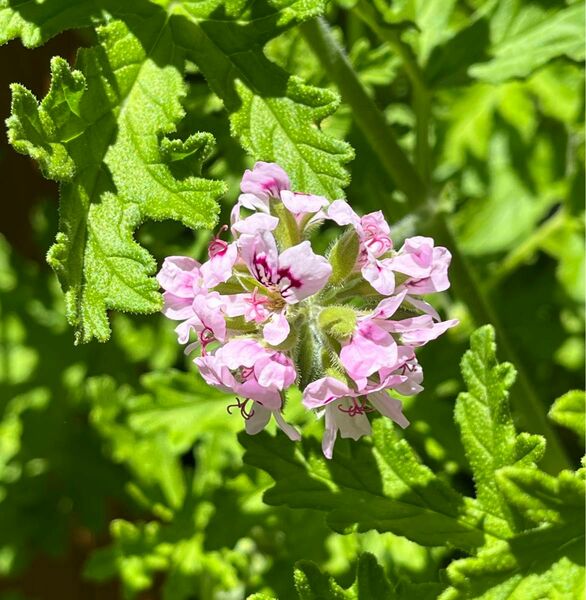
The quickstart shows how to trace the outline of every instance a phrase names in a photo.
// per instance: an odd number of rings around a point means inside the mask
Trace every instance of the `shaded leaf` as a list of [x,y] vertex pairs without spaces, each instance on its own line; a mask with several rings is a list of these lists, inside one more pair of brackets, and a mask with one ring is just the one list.
[[190,173],[176,177],[169,148],[179,148],[179,142],[164,141],[164,136],[173,132],[183,113],[180,101],[184,94],[181,56],[171,38],[164,15],[149,9],[147,15],[128,26],[117,20],[99,30],[100,46],[80,51],[77,61],[78,71],[70,71],[66,61],[57,58],[52,61],[53,80],[49,95],[37,106],[31,93],[19,86],[14,87],[13,114],[8,121],[10,141],[16,149],[37,159],[46,175],[61,182],[60,231],[48,257],[66,293],[68,320],[76,329],[76,342],[108,339],[110,331],[106,311],[110,309],[145,313],[157,311],[162,306],[157,283],[151,276],[157,267],[149,253],[133,240],[132,233],[144,220],[176,219],[190,227],[210,227],[215,221],[217,210],[216,198],[224,191],[223,183],[194,177],[201,162],[209,153],[213,138],[208,134],[196,134],[181,145],[183,152],[188,145],[191,160]]
[[586,398],[586,394],[582,391],[574,390],[565,394],[556,400],[552,406],[549,413],[549,417],[558,424],[571,429],[577,433],[583,441],[586,434],[586,416],[585,412]]

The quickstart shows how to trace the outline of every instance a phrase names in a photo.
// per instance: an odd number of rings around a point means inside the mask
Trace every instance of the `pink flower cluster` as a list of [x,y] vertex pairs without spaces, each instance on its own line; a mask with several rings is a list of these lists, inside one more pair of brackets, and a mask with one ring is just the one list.
[[[231,214],[231,243],[215,236],[208,248],[209,259],[202,264],[191,258],[176,256],[166,258],[157,279],[164,290],[164,315],[180,322],[176,329],[179,342],[187,345],[186,352],[198,351],[194,361],[207,383],[237,397],[237,403],[227,409],[239,408],[249,434],[259,433],[273,416],[278,426],[293,440],[299,440],[300,433],[282,417],[286,389],[303,380],[303,406],[325,416],[324,454],[331,459],[336,436],[357,439],[371,432],[367,412],[378,411],[404,428],[408,425],[399,401],[388,394],[390,390],[406,396],[420,392],[423,374],[414,351],[458,323],[454,320],[444,321],[420,295],[446,290],[449,286],[448,271],[451,255],[447,249],[434,246],[433,238],[409,237],[399,250],[394,250],[389,227],[380,211],[359,217],[343,199],[330,203],[326,198],[292,191],[288,175],[276,164],[260,162],[245,172],[241,184],[241,194]],[[347,227],[356,239],[356,255],[341,257],[347,262],[343,277],[332,277],[334,269],[328,259],[315,253],[307,237],[324,221]],[[339,308],[345,316],[348,331],[330,328],[321,316]],[[311,364],[311,374],[301,372],[301,365]]]

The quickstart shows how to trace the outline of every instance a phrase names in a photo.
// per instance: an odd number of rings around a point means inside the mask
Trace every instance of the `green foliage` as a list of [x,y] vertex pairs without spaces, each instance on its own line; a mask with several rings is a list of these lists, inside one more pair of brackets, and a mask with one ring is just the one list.
[[333,579],[321,574],[316,565],[306,562],[301,562],[296,565],[295,576],[295,584],[300,600],[373,600],[377,599],[384,600],[390,600],[397,597],[394,593],[383,570],[377,562],[375,557],[366,553],[359,557],[356,573],[356,582],[348,589],[344,591]]
[[582,391],[573,390],[567,393],[556,400],[552,406],[549,413],[550,418],[558,424],[571,429],[579,435],[582,440],[586,434],[586,412],[585,408],[586,400],[586,394]]
[[491,327],[487,326],[472,334],[471,347],[462,360],[462,372],[469,391],[459,394],[455,409],[455,419],[459,426],[467,458],[473,471],[476,488],[476,496],[487,512],[487,522],[498,516],[495,527],[503,527],[502,534],[508,537],[515,529],[509,529],[514,523],[508,511],[507,503],[502,496],[497,481],[497,474],[501,468],[516,465],[532,467],[543,455],[544,447],[543,439],[539,436],[516,433],[511,414],[508,399],[508,390],[513,384],[516,375],[513,366],[507,363],[497,364],[494,332]]
[[[572,0],[395,0],[205,0],[50,1],[0,0],[0,45],[1,65],[18,61],[26,87],[15,83],[7,137],[15,150],[33,159],[44,176],[59,183],[60,212],[8,148],[0,147],[5,200],[0,245],[0,597],[19,600],[55,593],[68,600],[55,578],[64,566],[84,580],[81,594],[103,593],[94,586],[111,582],[123,598],[158,597],[168,600],[419,599],[572,599],[584,596],[584,468],[577,470],[584,436],[584,260],[584,3]],[[218,215],[238,196],[241,173],[256,160],[277,161],[290,173],[295,188],[336,199],[345,195],[359,214],[382,209],[391,225],[395,249],[409,235],[431,235],[453,252],[452,289],[433,302],[462,324],[433,347],[417,351],[425,372],[425,392],[402,400],[412,427],[397,432],[386,419],[373,418],[373,437],[356,443],[338,439],[333,460],[325,460],[319,445],[322,421],[301,410],[299,390],[287,394],[286,417],[303,431],[303,442],[293,444],[271,424],[268,433],[245,436],[240,417],[225,410],[237,401],[208,387],[181,354],[171,323],[152,315],[162,304],[154,273],[165,255],[190,255],[202,261]],[[356,235],[348,233],[335,245],[328,230],[311,240],[318,252],[330,251],[336,285],[348,276],[358,251]],[[349,307],[331,306],[321,317],[331,338],[345,339],[357,316]],[[551,448],[539,434],[547,410],[568,456],[551,460]],[[315,17],[334,43],[315,53],[310,35]],[[307,334],[297,360],[311,362],[319,340]],[[31,49],[53,40],[28,63],[18,52],[18,42]],[[277,231],[288,245],[296,242],[297,226]],[[111,339],[107,345],[72,345],[68,320],[78,342]],[[40,262],[57,230],[48,259],[59,281]],[[29,215],[35,194],[44,198]],[[527,434],[514,426],[527,419]]]
[[[307,86],[298,78],[291,76],[266,59],[261,46],[285,29],[321,13],[325,4],[322,0],[303,2],[286,1],[274,3],[264,0],[251,9],[252,2],[238,2],[220,9],[221,2],[211,2],[201,6],[188,3],[179,3],[173,11],[181,17],[172,22],[173,31],[179,43],[187,48],[188,54],[201,70],[213,91],[222,99],[231,116],[232,132],[239,137],[243,146],[255,158],[279,163],[289,174],[297,189],[325,195],[331,199],[340,197],[349,180],[343,165],[353,158],[353,152],[349,145],[323,133],[317,125],[336,110],[338,103],[336,95],[329,91]],[[227,11],[225,19],[215,18],[223,10]]]
[[[52,63],[53,86],[38,108],[31,93],[18,85],[13,88],[13,115],[8,121],[10,141],[16,149],[39,160],[45,175],[61,182],[61,229],[47,259],[57,273],[65,291],[69,322],[76,327],[76,341],[107,340],[110,333],[106,311],[111,308],[133,312],[155,312],[161,305],[157,283],[151,276],[157,267],[152,257],[132,239],[132,232],[146,219],[176,219],[191,227],[209,226],[214,222],[215,200],[223,191],[223,183],[196,178],[188,173],[208,154],[212,137],[198,133],[182,143],[161,137],[172,132],[183,113],[180,102],[183,91],[180,56],[165,28],[165,21],[154,17],[141,29],[132,29],[118,21],[99,30],[100,46],[79,52],[77,63],[81,70],[71,72],[65,60],[55,58]],[[185,171],[184,156],[190,157],[191,168]],[[92,140],[92,150],[88,151],[88,140]],[[176,154],[181,145],[184,153]]]
[[491,45],[490,52],[494,57],[486,63],[472,66],[469,73],[474,77],[491,82],[498,82],[517,77],[525,77],[537,68],[545,64],[553,58],[564,55],[577,61],[584,60],[584,30],[582,26],[585,16],[583,3],[579,2],[563,8],[557,7],[547,10],[536,4],[529,4],[525,7],[523,2],[497,3],[496,12],[491,22]]
[[[515,587],[526,593],[538,584],[537,598],[580,588],[584,579],[584,480],[582,475],[564,471],[556,478],[537,469],[535,463],[543,453],[544,442],[539,436],[515,433],[506,393],[514,379],[514,370],[510,364],[496,362],[493,328],[485,326],[473,334],[470,348],[462,362],[462,369],[469,391],[460,395],[456,407],[456,418],[476,485],[476,499],[466,498],[436,476],[418,460],[407,442],[396,437],[386,420],[376,420],[372,444],[349,445],[331,462],[321,457],[315,443],[307,440],[301,449],[294,449],[280,439],[264,434],[241,440],[246,449],[244,460],[269,472],[276,484],[264,494],[268,504],[286,504],[293,507],[314,507],[327,512],[329,524],[336,530],[347,531],[354,525],[360,530],[392,531],[424,545],[446,544],[471,552],[471,557],[455,561],[448,569],[451,587],[441,596],[447,598],[479,597],[488,592],[495,598],[505,597]],[[318,577],[316,585],[328,587],[327,580]],[[533,565],[538,558],[540,567],[534,574]]]

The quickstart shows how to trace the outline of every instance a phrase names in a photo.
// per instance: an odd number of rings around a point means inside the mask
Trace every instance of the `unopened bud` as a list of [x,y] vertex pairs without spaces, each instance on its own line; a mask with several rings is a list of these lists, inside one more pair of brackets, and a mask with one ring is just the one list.
[[356,327],[356,313],[352,308],[343,306],[333,306],[322,309],[318,318],[319,327],[329,335],[338,340],[346,339],[350,337]]
[[328,258],[332,266],[333,270],[329,283],[333,285],[338,285],[344,281],[353,271],[358,257],[360,244],[358,236],[354,229],[348,229],[343,235],[338,238],[331,250]]

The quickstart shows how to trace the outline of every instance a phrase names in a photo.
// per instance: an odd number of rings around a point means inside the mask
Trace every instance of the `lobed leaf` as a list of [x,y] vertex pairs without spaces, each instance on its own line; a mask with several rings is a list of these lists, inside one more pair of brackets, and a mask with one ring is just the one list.
[[217,0],[203,4],[179,2],[173,5],[171,25],[174,37],[201,70],[213,91],[222,99],[231,116],[232,132],[238,136],[244,148],[257,160],[277,162],[289,173],[295,188],[334,199],[343,195],[342,188],[350,182],[344,164],[353,159],[353,151],[348,144],[320,131],[319,123],[337,109],[340,100],[333,92],[305,85],[268,60],[263,52],[265,43],[289,27],[322,13],[326,3],[322,0],[296,1],[292,0],[222,3]]
[[86,27],[90,25],[93,19],[99,16],[97,0],[51,0],[51,2],[32,2],[28,0],[0,0],[0,45],[5,43],[15,38],[20,38],[25,46],[31,48],[42,44],[55,35],[67,29]]
[[499,471],[497,475],[499,486],[508,502],[537,527],[523,531],[509,540],[484,547],[477,556],[453,562],[447,569],[452,586],[441,596],[441,600],[450,600],[460,598],[484,598],[492,600],[517,600],[551,598],[578,598],[583,596],[585,590],[584,549],[584,503],[585,491],[583,478],[565,470],[556,479],[538,470],[525,467],[508,467]]
[[406,441],[397,439],[388,420],[378,419],[373,424],[373,446],[363,443],[348,447],[346,454],[340,448],[334,461],[325,460],[316,444],[305,440],[303,450],[295,448],[282,436],[273,437],[265,433],[254,436],[241,435],[240,440],[246,449],[244,461],[268,472],[277,483],[264,494],[265,502],[272,505],[284,504],[298,508],[315,508],[328,513],[328,522],[335,531],[344,532],[355,526],[361,531],[375,529],[380,532],[391,531],[426,546],[449,545],[461,548],[471,548],[481,545],[484,537],[478,521],[484,516],[477,512],[475,505],[464,498],[420,463]]
[[[481,80],[495,83],[518,77],[525,77],[554,58],[560,56],[566,56],[576,61],[584,60],[584,28],[585,10],[584,3],[578,2],[573,5],[558,9],[541,10],[529,3],[505,3],[500,8],[501,13],[493,19],[493,45],[491,51],[493,57],[490,61],[473,65],[469,69],[470,75]],[[510,14],[506,14],[511,6],[514,7]]]
[[552,406],[549,413],[550,418],[558,424],[569,428],[576,432],[582,440],[586,434],[586,417],[585,413],[586,397],[585,391],[574,390],[568,392],[556,400]]
[[209,153],[214,139],[208,133],[195,134],[184,142],[166,139],[184,114],[180,102],[184,94],[181,53],[172,40],[164,13],[150,8],[139,18],[127,17],[127,23],[114,21],[98,30],[100,45],[79,51],[77,62],[79,70],[71,71],[64,59],[52,60],[52,86],[46,98],[38,105],[30,92],[19,86],[14,88],[13,113],[8,122],[10,141],[17,150],[38,160],[45,175],[59,181],[61,194],[60,231],[47,259],[55,270],[66,294],[68,320],[76,329],[76,342],[87,342],[94,338],[104,342],[110,336],[107,309],[146,313],[159,310],[161,303],[157,282],[150,276],[156,271],[156,263],[146,250],[133,240],[133,231],[145,220],[175,219],[192,228],[213,226],[218,210],[216,199],[224,192],[224,184],[196,177],[202,161]]
[[477,498],[489,515],[496,515],[500,517],[496,526],[506,524],[503,534],[509,534],[513,525],[506,501],[502,498],[496,477],[497,471],[503,467],[518,464],[531,467],[543,454],[544,444],[540,436],[517,435],[512,419],[508,398],[508,391],[515,379],[516,372],[510,363],[497,363],[494,328],[487,325],[474,332],[471,337],[471,346],[462,359],[461,370],[469,391],[458,395],[455,410],[455,418],[460,430],[467,458],[472,468],[476,487]]

